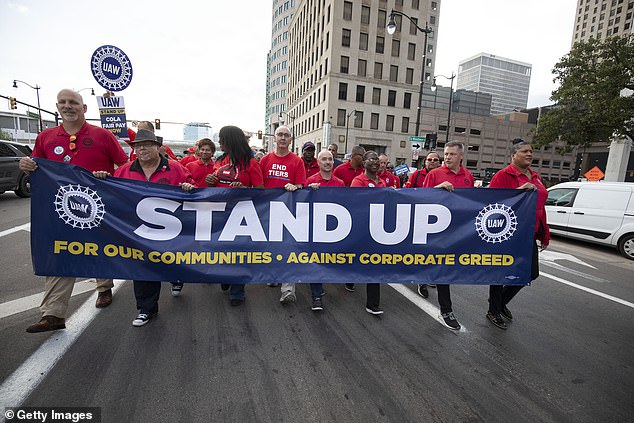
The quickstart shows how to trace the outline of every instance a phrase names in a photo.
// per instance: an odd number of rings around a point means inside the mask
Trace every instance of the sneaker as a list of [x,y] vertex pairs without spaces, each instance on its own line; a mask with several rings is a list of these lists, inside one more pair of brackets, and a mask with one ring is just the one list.
[[376,306],[366,306],[366,311],[371,314],[376,315],[380,315],[384,313],[384,312],[380,307]]
[[224,291],[228,291],[230,288],[230,284],[221,284],[221,290]]
[[267,283],[267,286],[270,287],[278,287],[282,284],[278,283]]
[[429,293],[426,284],[419,284],[417,290],[418,294],[424,298],[428,298],[429,297]]
[[141,314],[138,314],[137,318],[133,320],[132,325],[136,327],[139,327],[144,325],[147,324],[152,317],[153,316],[152,312],[151,314],[139,313]]
[[294,293],[291,291],[284,291],[281,296],[280,299],[280,303],[284,304],[284,305],[292,303],[296,301],[296,297]]
[[313,298],[312,303],[312,308],[311,306],[312,311],[323,311],[323,307],[321,297],[315,297],[317,298]]
[[171,295],[174,297],[179,297],[183,288],[183,284],[172,284],[171,289]]
[[230,301],[230,305],[236,307],[234,306],[238,306],[244,303],[244,299],[231,299]]
[[507,329],[507,326],[501,314],[492,314],[491,312],[487,312],[486,316],[489,321],[499,328],[505,330]]
[[460,330],[461,327],[455,316],[453,312],[450,312],[446,313],[442,313],[441,315],[445,323],[450,329],[455,330]]
[[508,320],[511,321],[513,320],[513,316],[510,310],[505,306],[504,306],[501,312],[501,315]]
[[355,284],[350,283],[346,283],[345,285],[345,289],[350,292],[355,292]]

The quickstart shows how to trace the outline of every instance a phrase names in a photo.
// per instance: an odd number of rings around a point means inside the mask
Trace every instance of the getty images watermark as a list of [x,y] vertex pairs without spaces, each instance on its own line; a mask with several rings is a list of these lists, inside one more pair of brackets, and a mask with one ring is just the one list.
[[59,423],[78,423],[82,422],[101,423],[101,408],[97,407],[7,407],[4,411],[4,415],[6,422],[33,423],[42,423],[46,422]]

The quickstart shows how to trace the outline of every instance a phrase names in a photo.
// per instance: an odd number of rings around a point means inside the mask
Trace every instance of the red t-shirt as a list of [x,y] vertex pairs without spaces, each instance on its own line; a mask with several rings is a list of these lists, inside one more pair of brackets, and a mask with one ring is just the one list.
[[79,131],[75,134],[76,138],[74,141],[75,149],[71,151],[71,135],[66,132],[62,125],[44,130],[37,136],[32,156],[36,158],[42,158],[54,161],[69,163],[82,167],[89,171],[106,171],[113,174],[115,165],[120,165],[127,162],[128,158],[115,136],[110,132],[104,129],[85,122]]
[[339,166],[333,171],[333,175],[343,180],[346,186],[351,186],[352,180],[357,176],[364,173],[364,169],[362,165],[355,169],[351,166],[349,161]]
[[471,173],[461,165],[458,173],[455,173],[443,165],[442,166],[432,170],[428,173],[423,184],[423,187],[428,188],[432,188],[443,182],[448,181],[456,188],[474,188],[474,179]]
[[426,168],[422,168],[422,169],[414,171],[410,176],[408,181],[405,186],[405,188],[419,188],[423,187],[423,184],[428,172]]
[[187,182],[197,186],[189,171],[177,161],[169,160],[162,155],[160,162],[157,168],[151,176],[148,181],[138,161],[129,162],[115,170],[114,175],[116,177],[157,183],[177,186],[181,183]]
[[[184,165],[191,173],[193,178],[196,182],[197,187],[207,187],[205,179],[208,174],[212,174],[214,170],[214,161],[210,160],[209,164],[205,165],[199,158],[199,160],[193,161]],[[182,161],[180,164],[182,165]]]
[[381,179],[382,179],[386,186],[387,187],[401,188],[400,179],[392,173],[386,170],[381,174],[377,174],[377,176]]
[[186,166],[187,164],[195,161],[199,159],[194,155],[196,154],[192,154],[188,156],[182,158],[179,162],[181,165]]
[[339,178],[331,174],[331,178],[327,180],[323,178],[320,172],[319,172],[307,178],[306,185],[314,183],[319,183],[321,187],[344,187],[345,183]]
[[313,159],[311,163],[307,162],[302,156],[302,161],[303,161],[306,173],[306,176],[309,177],[317,173],[319,173],[319,165],[316,159]]
[[386,187],[385,183],[381,178],[377,176],[378,183],[369,178],[364,172],[363,174],[356,176],[353,180],[350,186],[353,187]]
[[305,185],[306,181],[306,172],[303,161],[299,156],[292,152],[282,157],[277,156],[274,151],[265,155],[260,161],[265,188],[276,188],[283,187],[288,183],[299,185]]
[[255,158],[251,158],[246,169],[243,169],[242,166],[233,166],[227,157],[226,163],[217,168],[214,174],[216,176],[217,180],[215,187],[230,187],[230,183],[238,181],[240,182],[246,187],[255,187],[263,185],[263,179],[260,165]]

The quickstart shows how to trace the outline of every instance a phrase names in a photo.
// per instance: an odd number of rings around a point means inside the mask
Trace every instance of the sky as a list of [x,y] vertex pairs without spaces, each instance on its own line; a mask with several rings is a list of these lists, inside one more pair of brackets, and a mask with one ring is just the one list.
[[[247,131],[264,130],[266,83],[266,58],[271,38],[272,0],[217,1],[182,0],[178,2],[135,0],[99,2],[83,0],[0,0],[0,94],[13,97],[30,104],[37,104],[36,91],[20,83],[16,90],[11,84],[15,78],[40,87],[41,108],[55,112],[55,96],[61,88],[94,88],[97,95],[105,92],[92,77],[89,59],[98,47],[109,44],[121,48],[130,59],[134,73],[130,86],[119,94],[124,96],[128,120],[162,120],[160,133],[167,139],[180,139],[183,126],[169,123],[209,122],[217,132],[223,125],[236,125]],[[437,38],[436,75],[449,75],[457,70],[459,61],[483,52],[529,63],[533,66],[528,107],[549,104],[550,94],[555,87],[551,71],[555,63],[569,51],[576,4],[575,0],[442,0]],[[88,107],[87,118],[98,118],[97,102],[86,90],[81,92]],[[8,102],[1,99],[0,110],[9,110]],[[437,84],[444,85],[440,77]]]

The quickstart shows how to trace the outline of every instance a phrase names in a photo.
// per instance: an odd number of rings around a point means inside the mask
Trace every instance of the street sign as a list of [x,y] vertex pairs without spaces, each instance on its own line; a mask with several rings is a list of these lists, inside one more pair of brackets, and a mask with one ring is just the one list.
[[424,144],[425,142],[425,136],[410,136],[409,139],[410,143],[415,143]]
[[605,175],[601,169],[597,166],[595,166],[583,175],[588,181],[598,181],[604,177]]

